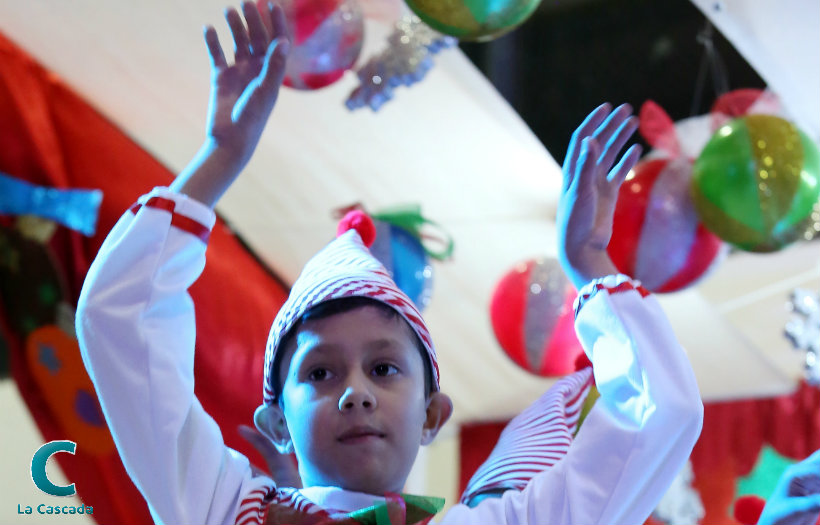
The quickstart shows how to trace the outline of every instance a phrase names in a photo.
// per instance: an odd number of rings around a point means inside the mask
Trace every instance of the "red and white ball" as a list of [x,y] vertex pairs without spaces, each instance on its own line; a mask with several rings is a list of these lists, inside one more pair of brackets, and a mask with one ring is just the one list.
[[583,349],[575,334],[573,304],[577,293],[556,259],[542,258],[521,262],[503,276],[496,286],[491,302],[490,311],[492,326],[498,342],[508,356],[518,365],[529,372],[542,376],[562,376],[575,371],[575,360],[583,353]]
[[692,173],[692,161],[680,158],[644,160],[637,165],[621,187],[614,215],[612,236],[608,248],[608,253],[619,271],[641,281],[644,287],[653,292],[670,292],[680,290],[694,284],[719,262],[726,251],[725,244],[702,224],[696,212],[690,193]]

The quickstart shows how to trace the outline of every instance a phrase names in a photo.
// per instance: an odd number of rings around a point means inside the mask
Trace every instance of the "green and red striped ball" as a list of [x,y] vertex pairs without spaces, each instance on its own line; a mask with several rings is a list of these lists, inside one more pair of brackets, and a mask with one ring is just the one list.
[[741,249],[754,252],[770,252],[778,250],[801,237],[805,229],[805,221],[820,198],[820,153],[816,144],[790,122],[781,118],[767,115],[749,115],[732,121],[718,129],[700,154],[693,167],[692,194],[697,211],[705,226],[724,240]]
[[405,0],[407,4],[418,17],[428,25],[441,33],[455,37],[461,40],[487,41],[507,33],[521,24],[533,13],[540,3],[540,0]]

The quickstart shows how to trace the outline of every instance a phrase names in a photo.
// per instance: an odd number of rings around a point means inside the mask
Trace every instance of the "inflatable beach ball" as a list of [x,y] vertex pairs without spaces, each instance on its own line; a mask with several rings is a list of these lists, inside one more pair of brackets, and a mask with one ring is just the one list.
[[638,163],[621,186],[613,220],[613,232],[607,250],[618,271],[641,281],[643,286],[653,292],[673,292],[694,284],[719,262],[726,251],[724,242],[701,223],[690,195],[692,162],[682,158],[645,160]]
[[406,0],[406,3],[419,18],[432,28],[442,33],[464,40],[487,41],[507,33],[525,21],[538,7],[540,0]]
[[756,252],[769,252],[777,250],[802,236],[805,230],[805,224],[820,196],[820,155],[816,144],[787,120],[767,115],[749,115],[732,121],[718,129],[695,162],[693,170],[692,193],[697,211],[706,226],[723,239],[741,249]]
[[583,350],[575,334],[573,304],[577,293],[565,275],[558,261],[551,258],[539,258],[520,263],[504,275],[496,286],[491,300],[490,313],[493,330],[500,345],[507,355],[518,365],[529,372],[542,376],[561,376],[575,371],[575,361]]
[[[364,31],[364,23],[363,14],[356,0],[279,0],[288,21],[291,44],[291,48],[286,67],[284,85],[301,90],[311,90],[321,88],[331,84],[340,79],[345,71],[352,68],[359,56],[362,47]],[[258,0],[258,5],[264,5],[268,0]]]

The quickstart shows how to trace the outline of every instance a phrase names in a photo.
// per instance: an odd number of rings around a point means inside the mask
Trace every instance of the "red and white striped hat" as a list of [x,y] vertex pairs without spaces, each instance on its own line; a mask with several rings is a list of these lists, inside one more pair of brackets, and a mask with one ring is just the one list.
[[263,399],[264,404],[273,404],[276,400],[273,381],[273,365],[276,354],[284,337],[306,311],[314,306],[330,300],[349,297],[367,297],[381,302],[393,308],[405,319],[415,332],[427,351],[433,375],[433,389],[439,391],[439,373],[436,355],[429,331],[421,315],[409,297],[399,289],[383,265],[373,257],[368,248],[375,238],[375,227],[371,219],[362,211],[354,210],[347,214],[339,224],[336,238],[308,262],[292,287],[288,298],[273,321],[266,348]]

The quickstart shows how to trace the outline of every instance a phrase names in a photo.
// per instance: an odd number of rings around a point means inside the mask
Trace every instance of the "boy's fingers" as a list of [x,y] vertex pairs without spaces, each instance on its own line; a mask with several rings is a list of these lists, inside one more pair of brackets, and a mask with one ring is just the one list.
[[215,29],[211,26],[207,26],[204,31],[204,36],[208,50],[212,68],[217,69],[221,69],[227,67],[227,63]]
[[617,191],[629,173],[637,163],[642,153],[642,149],[640,145],[634,144],[627,151],[621,159],[617,166],[611,171],[607,178]]
[[813,455],[806,459],[796,464],[791,465],[786,469],[776,490],[785,494],[788,492],[788,488],[791,482],[795,479],[807,476],[814,477],[820,477],[820,471],[818,468],[817,462],[820,458]]
[[576,174],[572,175],[574,179],[573,184],[578,191],[590,187],[596,184],[597,161],[599,151],[599,147],[596,140],[591,137],[585,137],[582,142],[580,155],[578,161],[578,168]]
[[280,5],[274,4],[270,12],[270,18],[272,27],[271,40],[288,36],[288,25],[284,10]]
[[235,58],[249,57],[250,53],[250,44],[248,34],[241,17],[234,7],[230,7],[226,9],[225,16],[233,37],[235,46]]
[[243,13],[247,24],[249,37],[250,51],[252,54],[261,55],[267,50],[268,40],[267,30],[265,28],[259,11],[254,3],[246,0],[242,5]]
[[[609,103],[603,103],[590,113],[582,123],[575,131],[572,136],[567,151],[564,164],[568,169],[569,178],[574,178],[580,157],[583,140],[587,137],[592,135],[593,132],[605,118],[611,107]],[[571,179],[566,185],[568,187],[571,183]]]
[[271,42],[260,76],[262,80],[263,88],[269,89],[273,87],[278,88],[281,84],[283,80],[285,72],[287,57],[290,50],[290,42],[286,37],[282,37]]
[[276,101],[281,84],[284,77],[286,59],[290,44],[287,39],[280,39],[271,43],[264,61],[262,70],[255,81],[259,84],[248,96],[246,109],[243,113],[245,119],[258,119],[261,114],[267,115],[272,109]]
[[789,498],[786,505],[791,515],[792,514],[801,512],[820,511],[820,494],[812,494],[814,495],[794,498]]
[[615,161],[616,157],[629,139],[638,128],[638,119],[633,116],[623,121],[607,143],[602,156],[599,160],[599,164],[605,169],[609,169]]
[[626,104],[622,104],[612,111],[601,125],[595,130],[594,135],[601,145],[608,144],[613,136],[621,126],[622,124],[631,114],[632,109],[630,105]]

